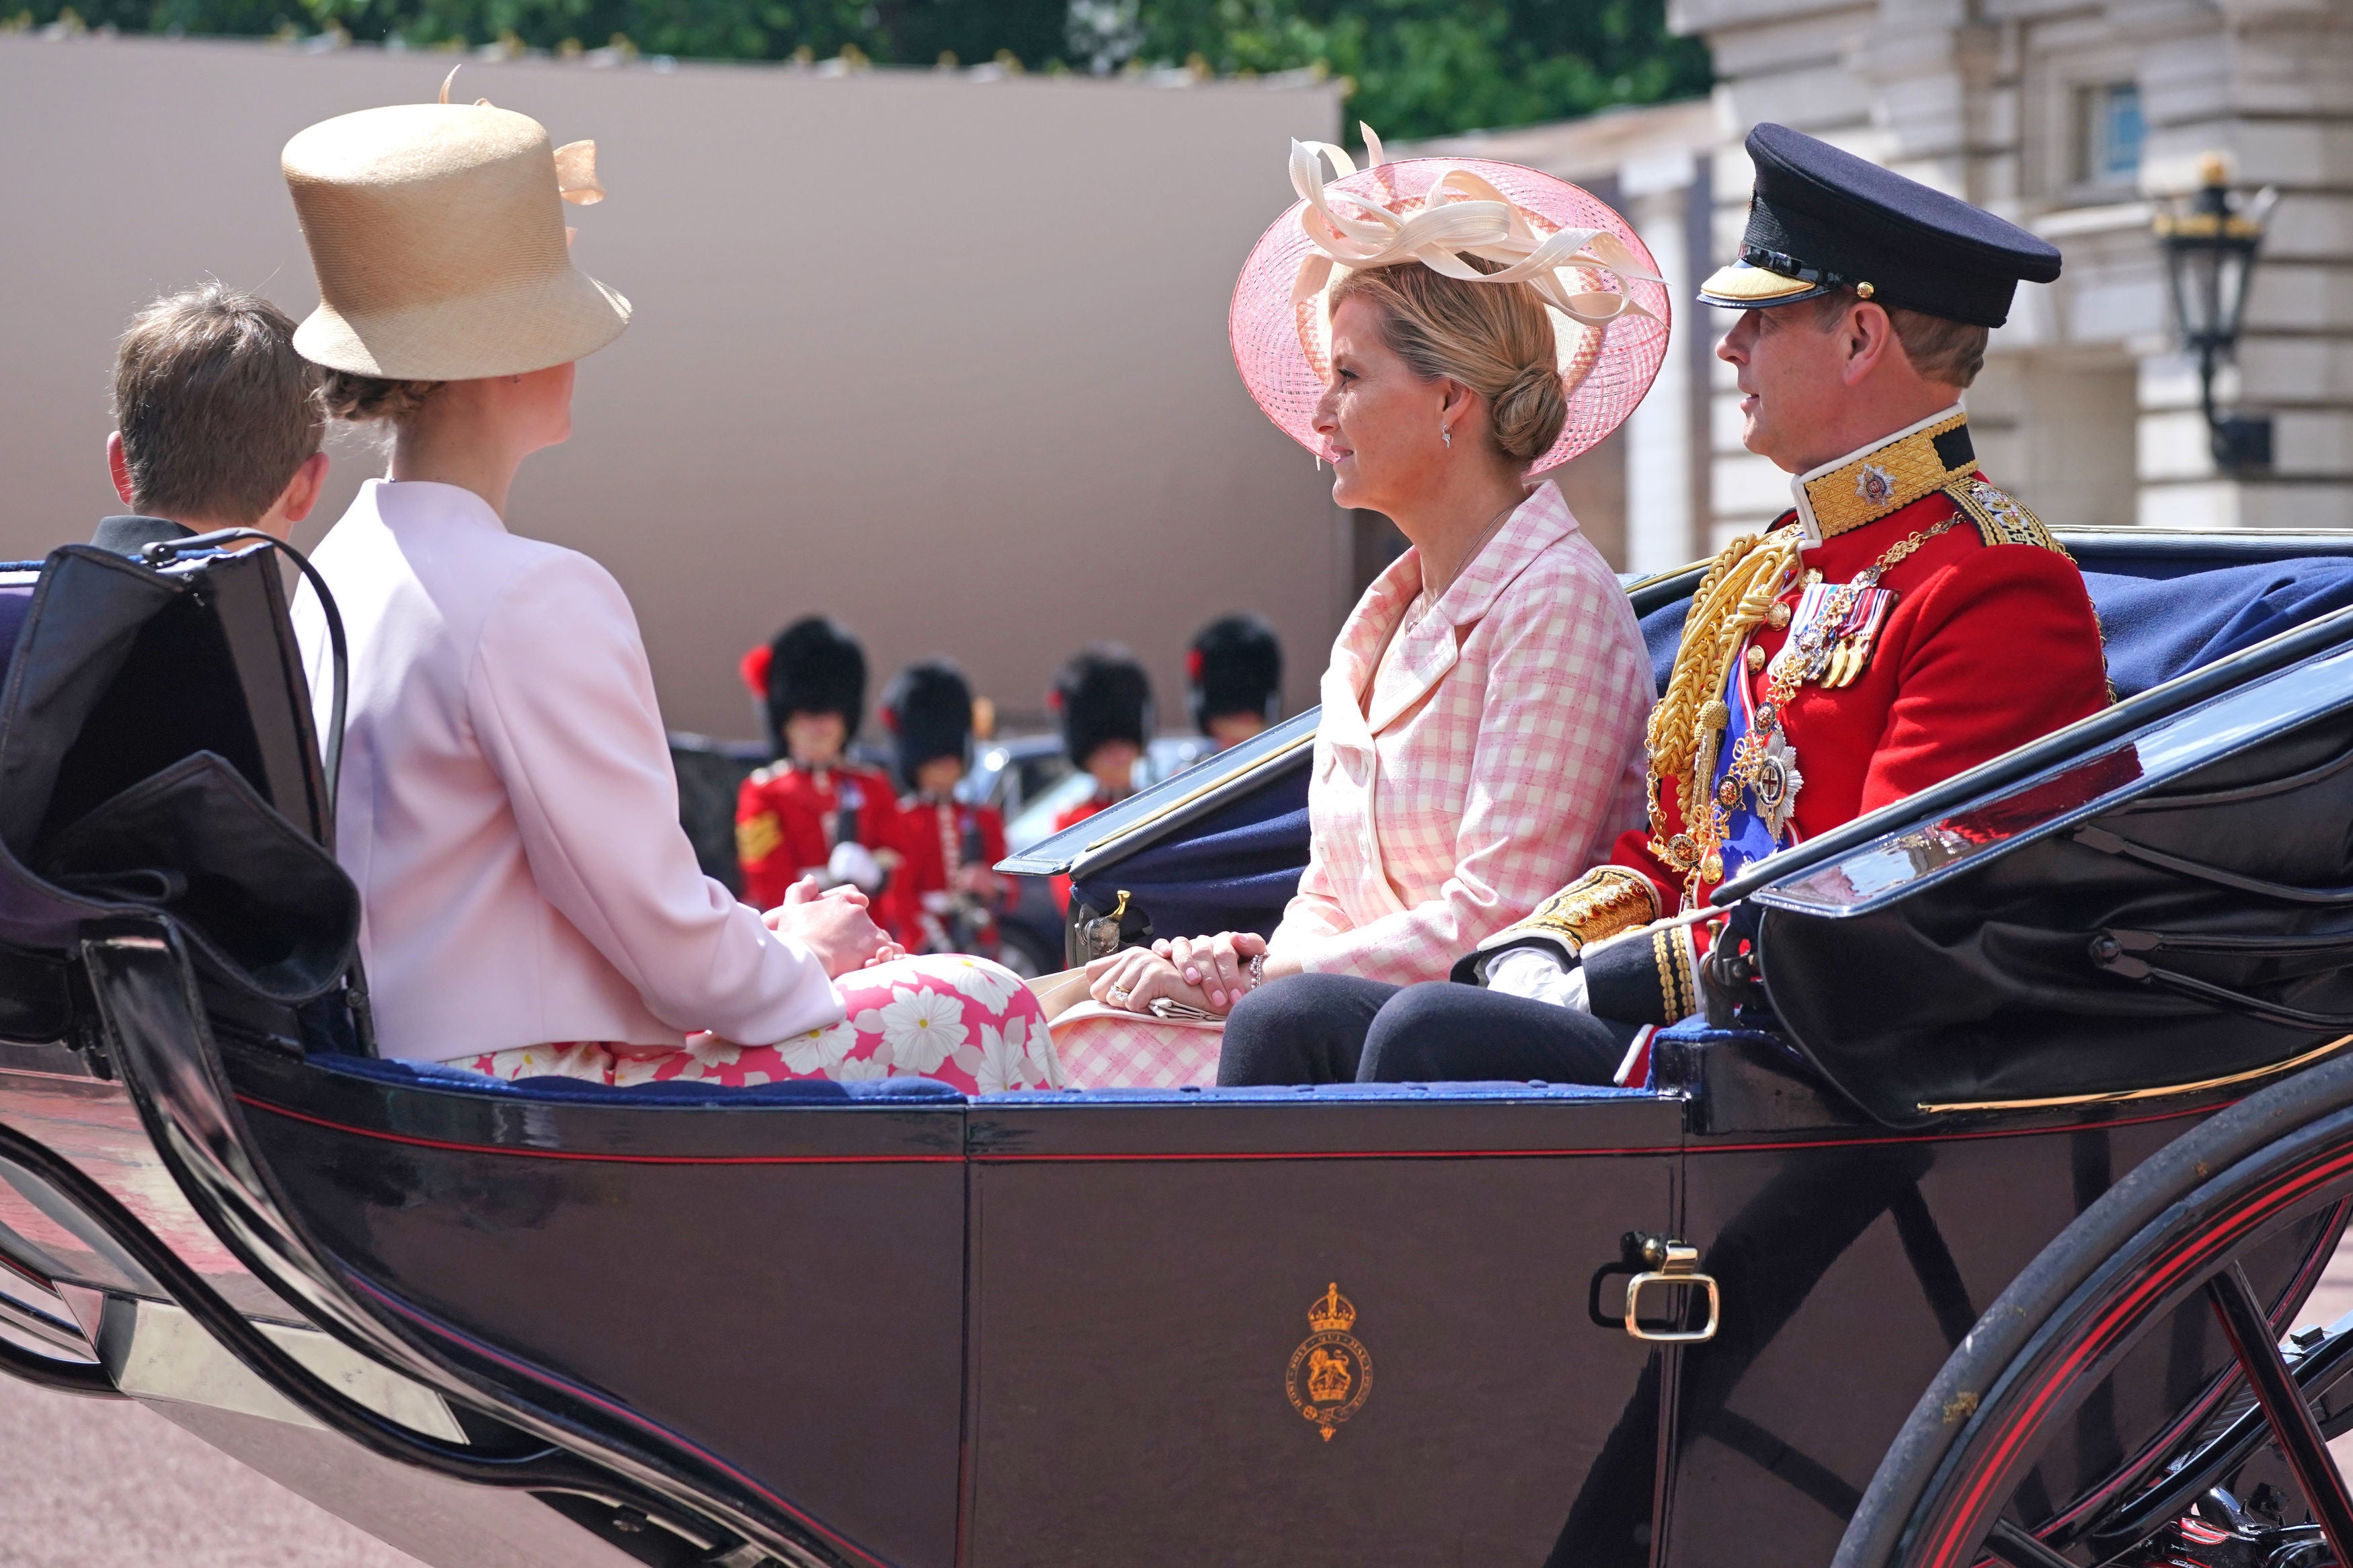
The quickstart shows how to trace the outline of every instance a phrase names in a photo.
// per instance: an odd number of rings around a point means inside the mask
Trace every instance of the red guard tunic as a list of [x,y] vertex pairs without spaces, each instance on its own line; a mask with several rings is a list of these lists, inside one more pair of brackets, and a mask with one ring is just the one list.
[[744,879],[743,900],[764,910],[781,903],[786,888],[806,875],[827,880],[827,865],[836,845],[851,840],[871,850],[887,868],[898,860],[901,833],[897,798],[889,780],[880,771],[854,764],[812,769],[782,761],[753,773],[741,787],[736,819],[737,848]]
[[[2097,620],[2077,567],[2036,519],[1976,472],[1957,410],[1806,479],[1809,519],[1789,511],[1774,527],[1823,536],[1802,546],[1768,612],[1734,652],[1723,697],[1757,713],[1769,700],[1777,655],[1806,626],[1801,610],[1808,585],[1852,584],[1876,563],[1887,562],[1876,585],[1893,596],[1860,664],[1843,681],[1810,680],[1787,692],[1776,716],[1799,778],[1778,842],[1802,842],[2097,711],[2110,700]],[[1485,955],[1520,945],[1548,945],[1574,959],[1587,945],[1704,904],[1726,872],[1683,795],[1683,777],[1657,777],[1657,820],[1620,836],[1609,862],[1585,874],[1457,966],[1457,978],[1482,978]],[[1697,1010],[1695,963],[1706,940],[1695,927],[1659,934],[1641,956],[1643,1017],[1603,1005],[1604,966],[1587,965],[1595,1012],[1631,1022],[1672,1022]],[[1701,784],[1748,810],[1756,801],[1714,768]],[[1686,626],[1678,668],[1725,622]],[[1609,968],[1638,962],[1613,946]]]
[[1007,854],[1002,814],[988,806],[910,795],[902,803],[902,864],[892,876],[888,924],[908,933],[898,939],[912,951],[957,952],[995,946],[995,900],[963,900],[959,909],[955,872],[970,866],[992,867]]

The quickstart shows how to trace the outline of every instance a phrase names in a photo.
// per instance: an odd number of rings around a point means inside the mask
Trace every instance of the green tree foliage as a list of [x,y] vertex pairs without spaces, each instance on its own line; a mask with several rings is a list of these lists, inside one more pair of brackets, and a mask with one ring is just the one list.
[[1610,106],[1697,95],[1712,80],[1707,54],[1698,41],[1668,36],[1662,0],[41,0],[16,19],[42,26],[64,16],[126,31],[271,35],[342,30],[356,39],[444,48],[491,43],[565,52],[612,43],[649,54],[733,59],[832,58],[907,65],[997,60],[1034,69],[1086,71],[1182,65],[1219,76],[1321,68],[1349,82],[1348,116],[1398,139],[1571,117]]

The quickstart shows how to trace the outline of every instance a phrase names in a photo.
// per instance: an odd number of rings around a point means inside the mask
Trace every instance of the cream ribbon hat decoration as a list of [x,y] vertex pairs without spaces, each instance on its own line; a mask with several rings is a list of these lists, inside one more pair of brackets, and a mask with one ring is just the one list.
[[288,142],[280,160],[321,288],[321,304],[297,330],[294,346],[308,359],[333,369],[397,380],[461,380],[538,370],[580,358],[617,338],[631,318],[628,300],[573,266],[563,204],[589,205],[603,199],[590,141],[556,148],[537,121],[489,104],[450,105],[445,80],[440,103],[389,106],[343,115],[310,127]]
[[[1313,430],[1313,409],[1328,377],[1329,293],[1346,271],[1414,262],[1468,282],[1529,285],[1552,313],[1569,417],[1558,440],[1533,467],[1548,469],[1589,448],[1622,422],[1655,375],[1668,339],[1670,309],[1666,286],[1650,255],[1620,215],[1580,188],[1535,170],[1485,160],[1388,159],[1377,133],[1361,125],[1368,163],[1361,172],[1346,150],[1324,142],[1291,142],[1289,171],[1298,202],[1268,229],[1250,256],[1235,291],[1229,324],[1237,363],[1255,399],[1280,427],[1320,456],[1324,445]],[[1464,258],[1496,265],[1484,272]]]

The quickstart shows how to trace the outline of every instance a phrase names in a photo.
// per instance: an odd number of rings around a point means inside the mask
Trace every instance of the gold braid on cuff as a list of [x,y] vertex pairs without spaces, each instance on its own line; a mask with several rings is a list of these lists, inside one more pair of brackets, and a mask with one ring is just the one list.
[[1534,937],[1548,938],[1563,946],[1574,957],[1587,946],[1650,923],[1662,916],[1656,889],[1649,879],[1628,868],[1605,864],[1591,870],[1545,900],[1526,919],[1480,943],[1482,952],[1505,946]]

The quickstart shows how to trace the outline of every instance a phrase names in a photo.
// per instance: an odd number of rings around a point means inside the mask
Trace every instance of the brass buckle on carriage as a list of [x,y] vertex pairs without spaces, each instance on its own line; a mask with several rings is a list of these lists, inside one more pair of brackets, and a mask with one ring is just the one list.
[[[1642,1259],[1652,1264],[1652,1268],[1634,1274],[1627,1284],[1623,1324],[1626,1333],[1640,1341],[1668,1344],[1705,1342],[1715,1336],[1720,1321],[1720,1290],[1716,1279],[1697,1270],[1698,1251],[1688,1244],[1663,1237],[1644,1237],[1641,1246]],[[1706,1300],[1705,1323],[1698,1329],[1668,1329],[1644,1325],[1640,1317],[1641,1296],[1647,1286],[1704,1289]]]

